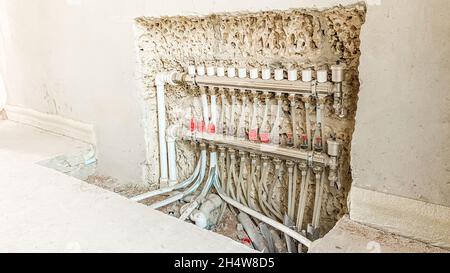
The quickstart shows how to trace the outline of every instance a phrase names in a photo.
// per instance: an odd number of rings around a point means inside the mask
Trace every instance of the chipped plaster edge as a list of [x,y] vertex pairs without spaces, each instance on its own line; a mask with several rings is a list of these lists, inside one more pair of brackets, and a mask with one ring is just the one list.
[[216,11],[212,10],[204,13],[191,13],[187,12],[182,14],[170,14],[154,16],[150,15],[146,16],[139,16],[134,18],[134,22],[137,27],[142,26],[143,25],[139,22],[143,19],[147,20],[162,19],[168,19],[178,17],[180,17],[188,20],[193,19],[198,20],[205,19],[212,16],[227,16],[231,15],[236,16],[250,16],[256,13],[275,12],[279,12],[288,13],[296,11],[307,11],[310,13],[317,13],[329,11],[337,8],[344,7],[350,8],[355,7],[363,9],[366,14],[368,6],[377,6],[381,5],[381,0],[353,0],[348,3],[330,3],[327,5],[315,5],[311,6],[307,5],[300,5],[295,7],[275,8],[269,8],[269,7],[258,9],[244,9],[221,11]]
[[350,216],[351,220],[379,229],[417,240],[425,242],[438,247],[450,249],[450,208],[448,207],[429,203],[365,189],[359,187],[353,186],[350,192],[349,199]]

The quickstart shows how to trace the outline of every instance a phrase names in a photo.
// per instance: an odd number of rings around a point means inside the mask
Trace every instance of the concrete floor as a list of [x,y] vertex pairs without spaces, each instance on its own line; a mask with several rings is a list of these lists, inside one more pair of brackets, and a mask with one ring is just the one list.
[[321,239],[313,243],[312,247],[309,249],[309,253],[442,253],[446,253],[450,251],[431,246],[421,242],[378,230],[353,221],[346,216],[340,220],[332,230],[325,236]]
[[87,148],[86,144],[64,137],[56,135],[31,127],[0,119],[0,252],[251,252],[252,250],[226,237],[198,228],[194,225],[186,223],[115,194],[35,163],[65,154],[78,153]]

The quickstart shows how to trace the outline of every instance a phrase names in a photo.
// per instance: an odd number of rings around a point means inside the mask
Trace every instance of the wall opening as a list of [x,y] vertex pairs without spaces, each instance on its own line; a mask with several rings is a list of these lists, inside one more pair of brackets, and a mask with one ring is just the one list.
[[[326,10],[306,9],[296,9],[285,11],[268,11],[253,13],[238,13],[216,14],[199,17],[171,17],[155,18],[141,17],[136,19],[138,34],[138,52],[145,89],[143,109],[147,146],[147,183],[158,188],[159,175],[157,123],[155,77],[158,72],[176,70],[180,72],[186,72],[189,65],[249,67],[263,67],[293,69],[301,70],[311,68],[315,71],[340,63],[345,65],[345,78],[343,90],[345,117],[341,118],[333,114],[335,110],[331,104],[325,104],[323,135],[334,136],[343,142],[339,163],[340,189],[325,184],[322,202],[320,234],[328,232],[343,215],[348,213],[347,198],[352,182],[350,163],[350,151],[355,122],[359,85],[358,71],[360,52],[360,30],[365,21],[366,7],[362,4],[334,7]],[[184,86],[169,87],[166,93],[166,108],[169,124],[182,124],[187,125],[193,116],[201,116],[201,107],[198,99],[198,90]],[[180,180],[189,177],[196,165],[197,149],[188,141],[180,141],[177,145],[178,172]],[[293,111],[286,95],[283,99],[283,116],[289,117],[294,111],[298,117],[305,116],[305,104],[299,103]],[[287,173],[285,164],[283,164],[282,181],[275,198],[280,200],[280,206],[285,206],[285,197]],[[315,190],[315,184],[311,183],[308,195],[305,222],[311,222]],[[281,145],[287,145],[286,137],[292,131],[289,118],[285,118],[280,126]],[[297,132],[305,131],[306,123],[299,120]],[[270,165],[269,178],[273,179],[275,167],[273,161]],[[271,116],[275,115],[276,107],[272,107]],[[238,93],[237,101],[242,102],[242,96]],[[261,99],[259,106],[260,110],[264,108]],[[310,121],[315,122],[315,117],[312,113]],[[235,113],[239,117],[239,108]],[[276,105],[274,97],[272,105]]]

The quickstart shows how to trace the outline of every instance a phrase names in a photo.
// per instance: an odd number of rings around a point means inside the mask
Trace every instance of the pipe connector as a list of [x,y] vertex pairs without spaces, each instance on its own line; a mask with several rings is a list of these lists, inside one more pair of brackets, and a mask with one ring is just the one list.
[[218,90],[219,95],[223,98],[226,96],[225,89],[223,87],[219,87]]
[[216,88],[214,87],[209,87],[208,89],[209,93],[211,96],[215,96],[216,94]]
[[302,173],[302,175],[306,175],[306,173],[308,169],[308,165],[306,161],[301,161],[303,162],[299,163],[299,168]]
[[233,160],[236,158],[236,150],[232,149],[229,149],[228,152],[230,156],[230,159]]
[[288,98],[290,102],[291,106],[296,106],[296,95],[294,94],[290,94],[288,97]]
[[283,94],[281,93],[276,93],[275,98],[278,100],[276,101],[281,101],[283,98]]
[[282,161],[278,158],[276,158],[273,160],[275,167],[276,171],[277,170],[281,168]]
[[319,165],[318,165],[313,168],[313,172],[317,175],[317,174],[321,174],[323,170],[323,167]]
[[161,86],[166,84],[167,83],[171,85],[177,85],[176,80],[176,79],[178,76],[178,72],[176,71],[171,71],[167,72],[162,72],[157,74],[155,78],[155,85],[157,86]]
[[309,105],[313,104],[313,97],[310,95],[303,95],[301,100],[306,104]]
[[200,86],[199,89],[201,95],[205,95],[208,93],[206,91],[206,87],[204,86]]
[[217,150],[217,146],[213,144],[209,145],[209,148],[210,152],[216,152]]
[[339,141],[330,139],[328,141],[327,139],[328,152],[330,159],[328,163],[329,169],[329,175],[328,180],[330,181],[330,185],[333,186],[338,183],[338,169],[339,167],[338,158],[340,154],[340,149],[342,144]]
[[222,146],[221,145],[218,149],[221,159],[223,157],[224,159],[225,155],[226,148]]
[[294,163],[293,161],[288,161],[287,160],[286,165],[288,169],[288,173],[291,174],[293,173]]
[[323,171],[323,167],[321,166],[314,166],[313,168],[313,172],[315,175],[315,179],[316,177],[315,181],[316,185],[318,185],[320,181],[321,176]]

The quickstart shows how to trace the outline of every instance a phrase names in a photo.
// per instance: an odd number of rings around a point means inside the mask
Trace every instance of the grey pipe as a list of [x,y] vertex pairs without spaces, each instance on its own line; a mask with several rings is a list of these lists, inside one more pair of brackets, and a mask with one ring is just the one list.
[[240,223],[241,223],[252,242],[252,243],[256,249],[262,252],[267,251],[268,247],[266,242],[264,238],[259,231],[257,227],[251,219],[247,214],[241,212],[237,217]]
[[200,158],[193,173],[189,178],[182,182],[176,185],[163,188],[146,193],[130,198],[130,200],[138,202],[149,198],[167,193],[181,189],[183,189],[190,185],[198,175],[200,171],[201,165],[203,160],[206,160],[206,150],[202,150],[200,156]]

